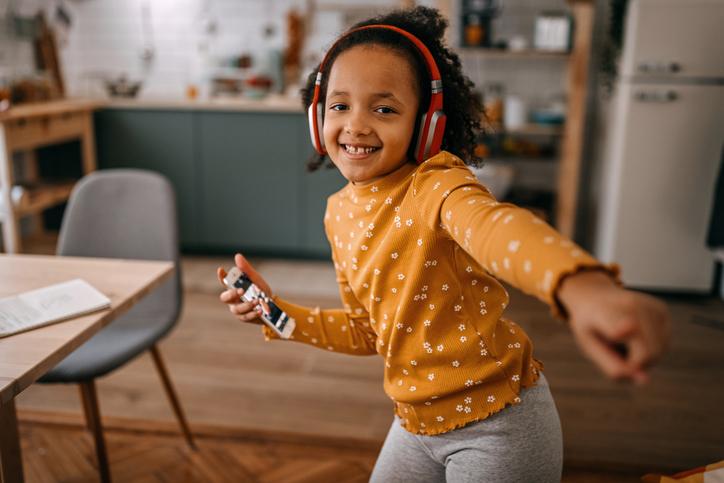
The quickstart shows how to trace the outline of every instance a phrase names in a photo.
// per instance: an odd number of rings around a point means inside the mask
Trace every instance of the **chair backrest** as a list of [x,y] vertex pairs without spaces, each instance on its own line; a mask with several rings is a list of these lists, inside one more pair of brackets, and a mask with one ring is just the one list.
[[62,223],[56,253],[62,256],[75,256],[174,261],[176,270],[172,278],[146,297],[129,312],[128,316],[149,317],[172,326],[180,313],[181,302],[180,263],[176,206],[173,188],[166,178],[154,172],[132,169],[114,169],[94,172],[81,179],[76,185],[70,197]]

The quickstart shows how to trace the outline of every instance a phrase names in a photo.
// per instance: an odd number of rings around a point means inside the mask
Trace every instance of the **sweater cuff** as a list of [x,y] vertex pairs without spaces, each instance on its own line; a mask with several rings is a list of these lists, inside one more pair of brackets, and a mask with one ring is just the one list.
[[267,324],[262,323],[262,333],[264,337],[267,342],[273,340],[283,340],[276,333],[276,332],[266,325]]
[[563,281],[566,277],[586,271],[602,271],[609,275],[618,286],[624,286],[620,277],[620,266],[615,263],[605,264],[595,261],[591,262],[584,262],[575,266],[571,269],[562,271],[558,275],[553,284],[553,291],[551,292],[552,302],[550,305],[550,311],[552,316],[568,324],[569,314],[559,299],[558,295],[558,291]]
[[[289,316],[297,322],[303,314],[300,307],[285,301],[274,294],[270,299]],[[262,323],[262,333],[266,341],[277,340],[285,340],[276,333],[276,332],[263,322]],[[292,333],[290,339],[294,339],[294,333]]]

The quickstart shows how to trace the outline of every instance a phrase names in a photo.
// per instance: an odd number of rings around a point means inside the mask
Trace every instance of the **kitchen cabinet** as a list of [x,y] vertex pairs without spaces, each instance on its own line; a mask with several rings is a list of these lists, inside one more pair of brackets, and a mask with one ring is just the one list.
[[170,179],[177,193],[182,249],[194,251],[230,252],[238,250],[250,254],[328,258],[330,253],[323,227],[323,217],[327,197],[345,185],[345,179],[335,170],[323,170],[312,173],[306,172],[305,163],[312,149],[309,143],[306,116],[300,111],[282,112],[182,109],[107,108],[96,114],[99,168],[133,167],[158,171]]
[[179,218],[179,235],[183,245],[197,245],[202,241],[198,223],[200,199],[195,153],[194,116],[192,112],[146,111],[105,109],[97,112],[95,117],[98,160],[99,169],[118,168],[137,168],[155,171],[167,177],[175,188]]
[[[302,245],[307,250],[314,252],[321,252],[332,255],[324,231],[323,216],[326,209],[327,198],[332,194],[346,185],[347,181],[336,168],[332,169],[321,168],[315,172],[307,173],[303,165],[304,173],[302,177],[303,182],[302,201],[303,223],[301,227]],[[305,118],[305,134],[304,141],[308,142],[308,131]]]
[[203,200],[201,211],[202,242],[206,245],[225,245],[231,248],[245,246],[257,251],[292,251],[299,245],[301,220],[298,211],[301,188],[298,155],[301,145],[301,134],[295,114],[243,113],[200,113],[198,117],[200,175],[200,184]]

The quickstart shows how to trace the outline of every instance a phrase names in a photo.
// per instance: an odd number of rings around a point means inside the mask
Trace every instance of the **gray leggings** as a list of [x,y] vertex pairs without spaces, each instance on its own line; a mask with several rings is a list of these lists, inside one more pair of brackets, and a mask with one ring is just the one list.
[[416,435],[405,430],[396,416],[390,429],[369,481],[377,483],[473,482],[518,483],[533,482],[537,483],[560,482],[562,469],[562,437],[559,417],[546,380],[542,374],[537,384],[521,392],[521,403],[507,408],[483,420],[449,432],[433,436]]

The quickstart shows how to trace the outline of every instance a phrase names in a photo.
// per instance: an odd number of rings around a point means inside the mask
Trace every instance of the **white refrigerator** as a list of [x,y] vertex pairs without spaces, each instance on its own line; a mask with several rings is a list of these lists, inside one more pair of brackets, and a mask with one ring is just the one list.
[[627,286],[645,289],[684,292],[709,292],[713,284],[714,259],[705,242],[712,209],[715,180],[724,147],[724,0],[631,0],[626,19],[624,45],[607,128],[607,136],[601,170],[599,205],[594,251],[602,261],[621,263],[623,281]]

